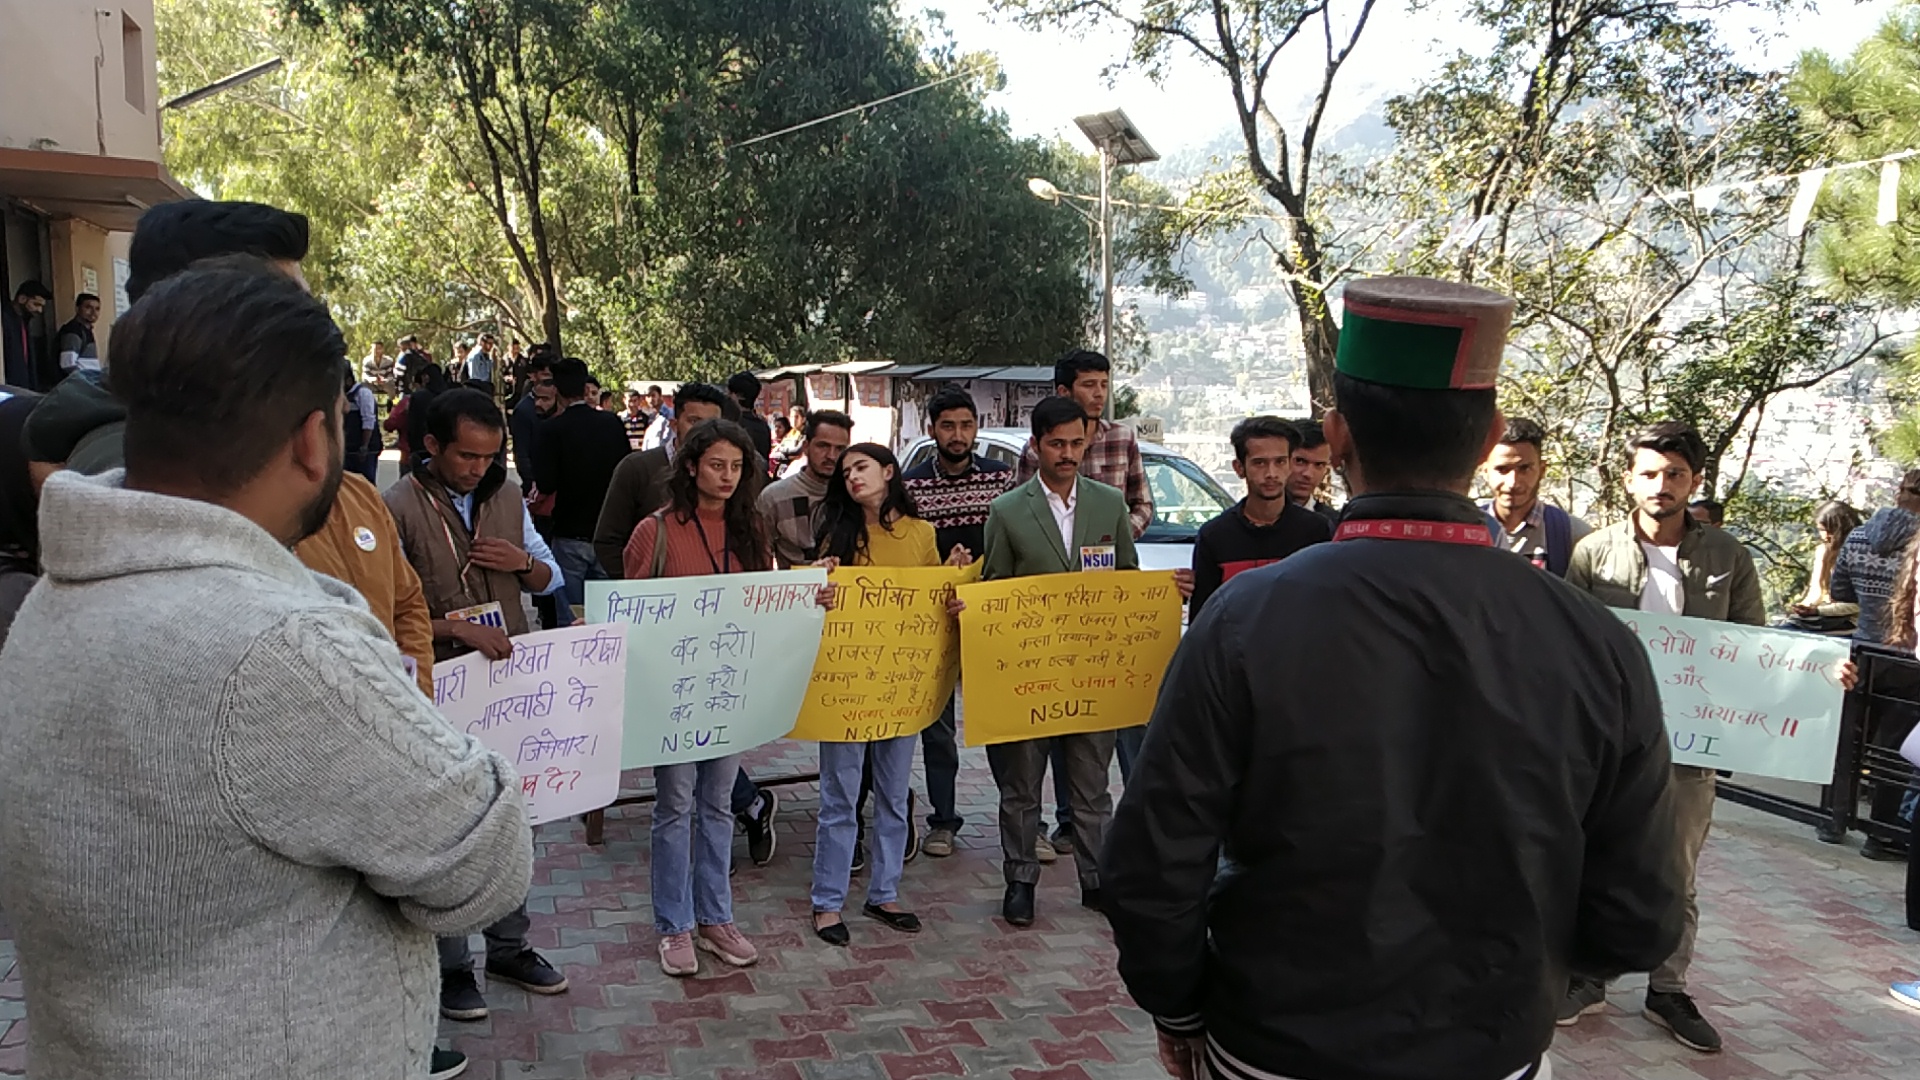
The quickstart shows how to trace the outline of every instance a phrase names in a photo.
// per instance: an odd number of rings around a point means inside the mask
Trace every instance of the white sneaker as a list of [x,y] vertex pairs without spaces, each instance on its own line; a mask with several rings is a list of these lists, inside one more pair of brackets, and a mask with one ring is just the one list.
[[1042,864],[1051,864],[1057,861],[1058,853],[1051,843],[1049,839],[1043,836],[1036,841],[1035,848],[1035,859]]

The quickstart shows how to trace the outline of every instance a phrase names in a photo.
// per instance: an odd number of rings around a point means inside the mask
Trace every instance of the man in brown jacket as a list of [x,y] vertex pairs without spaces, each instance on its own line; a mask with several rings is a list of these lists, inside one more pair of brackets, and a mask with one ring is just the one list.
[[[534,528],[518,486],[509,480],[497,459],[505,438],[505,418],[488,393],[464,387],[435,396],[427,420],[427,460],[385,494],[410,565],[419,576],[429,614],[436,658],[445,660],[477,650],[492,661],[512,655],[511,638],[530,631],[523,592],[544,596],[560,588],[564,578],[552,554]],[[513,983],[535,994],[558,994],[568,989],[565,977],[527,944],[528,916],[524,905],[485,929],[488,978]],[[475,980],[468,938],[440,938],[441,1014],[450,1020],[483,1020],[489,1012]]]

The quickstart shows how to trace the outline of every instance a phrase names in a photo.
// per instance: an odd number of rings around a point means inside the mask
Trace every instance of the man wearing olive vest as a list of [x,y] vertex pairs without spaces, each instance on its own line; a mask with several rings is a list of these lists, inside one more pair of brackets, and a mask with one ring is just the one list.
[[[427,415],[426,460],[384,494],[408,560],[419,577],[432,620],[436,661],[478,651],[489,660],[506,659],[512,652],[511,638],[530,631],[521,592],[550,596],[565,582],[551,551],[533,527],[518,485],[508,480],[498,458],[505,436],[505,417],[487,393],[465,387],[436,396]],[[488,979],[512,983],[537,994],[558,994],[568,989],[565,977],[527,944],[528,916],[524,905],[485,929]],[[475,1021],[489,1014],[475,979],[468,938],[440,938],[441,1012],[447,1019]]]

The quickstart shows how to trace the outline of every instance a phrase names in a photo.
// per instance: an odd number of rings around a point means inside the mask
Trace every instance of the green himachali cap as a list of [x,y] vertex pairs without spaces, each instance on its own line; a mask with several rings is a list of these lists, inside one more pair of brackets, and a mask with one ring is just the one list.
[[1401,276],[1355,280],[1346,286],[1336,362],[1337,372],[1370,382],[1413,389],[1454,390],[1488,389],[1494,387],[1515,306],[1512,298],[1486,289],[1437,279]]

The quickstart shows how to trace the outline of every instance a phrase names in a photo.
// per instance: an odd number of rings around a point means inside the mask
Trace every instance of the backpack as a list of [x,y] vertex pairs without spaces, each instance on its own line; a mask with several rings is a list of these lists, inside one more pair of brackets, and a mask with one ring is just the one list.
[[1543,504],[1543,521],[1547,552],[1547,569],[1556,576],[1564,578],[1569,567],[1573,547],[1571,518],[1567,512],[1551,504]]

